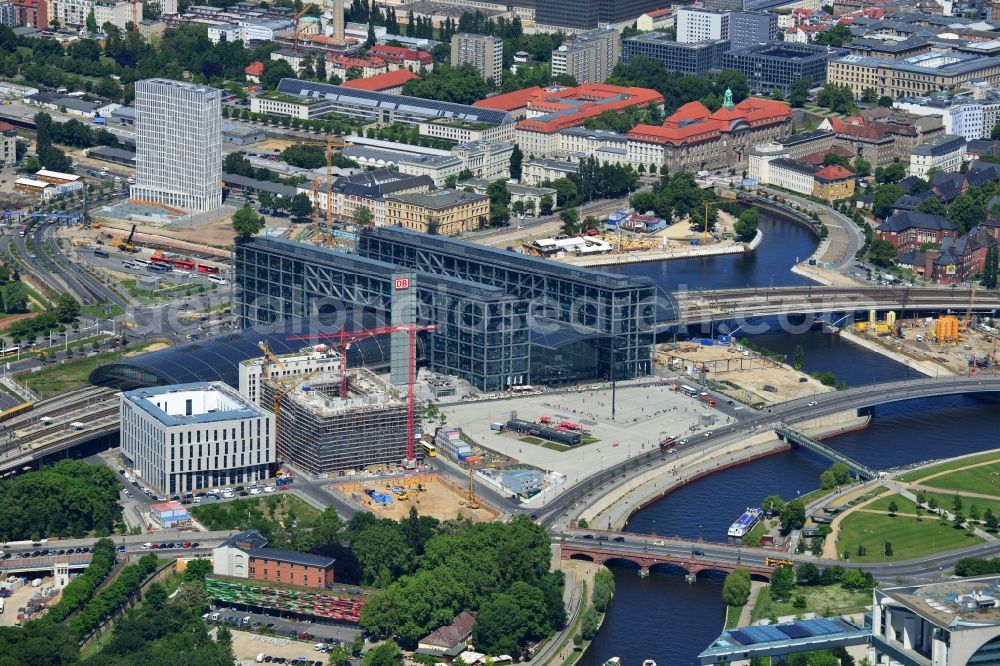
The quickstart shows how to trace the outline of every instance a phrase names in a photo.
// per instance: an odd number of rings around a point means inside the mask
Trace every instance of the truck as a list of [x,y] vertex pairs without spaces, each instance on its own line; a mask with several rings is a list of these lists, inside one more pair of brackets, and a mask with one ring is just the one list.
[[117,249],[120,251],[134,253],[140,251],[132,243],[137,226],[134,223],[127,238],[117,244]]
[[717,403],[715,398],[706,392],[701,392],[699,396],[699,400],[704,403],[711,407],[715,407]]

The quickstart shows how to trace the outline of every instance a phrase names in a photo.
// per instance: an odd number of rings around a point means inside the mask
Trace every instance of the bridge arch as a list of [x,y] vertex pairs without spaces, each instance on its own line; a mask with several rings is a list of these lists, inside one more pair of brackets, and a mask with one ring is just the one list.
[[640,569],[643,565],[639,562],[627,557],[610,557],[604,560],[603,564],[608,567],[614,566],[632,569]]
[[572,553],[568,559],[574,560],[591,562],[595,562],[594,557],[588,554],[584,553]]
[[679,563],[669,562],[659,562],[649,566],[650,572],[655,571],[670,575],[686,576],[690,573],[688,569]]

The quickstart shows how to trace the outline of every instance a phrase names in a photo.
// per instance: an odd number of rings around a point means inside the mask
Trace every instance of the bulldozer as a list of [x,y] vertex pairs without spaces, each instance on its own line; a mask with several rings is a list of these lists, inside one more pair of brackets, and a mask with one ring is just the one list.
[[118,244],[117,249],[124,252],[134,253],[139,251],[137,247],[133,245],[132,241],[137,227],[137,225],[133,224],[131,231],[127,238]]

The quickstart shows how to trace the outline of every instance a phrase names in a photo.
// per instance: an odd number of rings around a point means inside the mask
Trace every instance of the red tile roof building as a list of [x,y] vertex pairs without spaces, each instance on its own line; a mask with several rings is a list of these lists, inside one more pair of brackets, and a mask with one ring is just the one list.
[[791,131],[791,111],[786,103],[758,98],[747,98],[730,109],[723,107],[713,113],[698,101],[683,105],[660,126],[638,125],[628,132],[628,159],[631,164],[654,165],[658,168],[665,163],[671,170],[699,171],[705,169],[732,168],[744,164],[754,146],[788,136]]
[[379,57],[387,63],[390,70],[405,68],[415,72],[424,69],[429,71],[433,69],[433,58],[428,52],[415,49],[376,44],[368,51],[366,55]]
[[406,82],[421,78],[409,70],[405,69],[397,69],[399,70],[385,72],[374,76],[347,81],[342,84],[344,87],[375,92],[383,92],[397,94],[401,93]]
[[389,67],[385,61],[378,57],[360,58],[356,58],[338,54],[329,54],[327,57],[328,68],[331,74],[335,74],[343,80],[346,80],[348,71],[354,69],[361,72],[361,78],[369,78],[389,71]]
[[260,83],[259,78],[263,72],[264,66],[261,61],[254,61],[245,67],[244,71],[247,79],[254,83]]
[[526,155],[540,156],[549,154],[555,149],[557,133],[566,129],[583,125],[587,119],[596,117],[607,111],[618,112],[630,107],[645,107],[651,104],[661,108],[665,99],[655,90],[645,88],[617,86],[599,83],[586,83],[576,87],[542,89],[529,96],[518,96],[504,95],[477,102],[475,106],[506,110],[503,106],[523,103],[525,118],[516,125],[515,140]]

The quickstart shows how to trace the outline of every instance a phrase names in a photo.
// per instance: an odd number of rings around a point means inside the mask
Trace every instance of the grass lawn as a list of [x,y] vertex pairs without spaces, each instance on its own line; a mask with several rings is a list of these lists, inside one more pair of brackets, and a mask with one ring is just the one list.
[[974,456],[970,456],[921,469],[909,472],[899,477],[902,481],[914,482],[940,472],[951,470],[989,461],[1000,461],[1000,449],[990,452]]
[[88,383],[89,374],[97,367],[121,359],[128,353],[141,352],[155,344],[160,344],[162,341],[150,341],[140,345],[130,345],[123,350],[74,359],[60,364],[55,363],[45,366],[40,370],[19,375],[18,379],[41,398],[46,398],[56,394],[85,387]]
[[110,316],[117,316],[123,313],[124,309],[120,306],[116,305],[111,305],[111,315],[108,315],[105,311],[105,305],[103,304],[94,303],[93,304],[81,307],[81,312],[95,318],[107,318]]
[[[925,516],[919,522],[916,518],[899,516],[893,517],[883,514],[857,512],[845,517],[841,523],[837,543],[837,553],[848,552],[851,560],[862,562],[894,561],[911,559],[927,554],[975,545],[983,541],[979,537],[967,535],[964,530],[956,529],[949,523],[941,524],[937,517]],[[884,556],[884,542],[891,542],[893,550],[892,556]],[[865,555],[857,556],[857,548],[860,543],[868,550]]]
[[297,520],[299,526],[309,528],[320,515],[319,511],[296,496],[286,492],[261,497],[243,498],[223,503],[212,503],[189,507],[191,515],[212,531],[218,530],[247,529],[248,516],[255,527],[267,522],[276,528],[279,523],[292,519]]
[[[982,515],[988,507],[994,514],[1000,517],[1000,497],[996,500],[991,500],[980,498],[962,497],[962,512],[968,518],[970,509],[974,504],[980,512],[980,520]],[[954,495],[945,493],[924,492],[928,499],[928,501],[933,498],[937,503],[938,507],[950,512],[953,510]]]
[[[762,590],[752,614],[751,621],[773,617],[793,616],[813,612],[824,616],[845,614],[859,612],[871,605],[871,592],[846,590],[838,584],[826,586],[796,586],[789,600],[771,601],[769,589]],[[806,608],[795,608],[791,602],[798,594],[806,598]]]
[[727,606],[727,614],[725,626],[726,629],[732,629],[739,626],[739,621],[743,607],[741,606]]
[[980,493],[1000,497],[1000,461],[971,469],[955,471],[926,481],[927,486],[944,489]]
[[890,503],[894,501],[897,505],[897,512],[902,513],[915,513],[916,504],[912,501],[897,494],[893,494],[879,499],[865,506],[860,510],[869,509],[879,511],[888,511]]
[[542,443],[542,447],[547,449],[556,451],[560,452],[564,452],[570,450],[570,447],[562,445],[557,443],[547,441]]
[[535,445],[541,445],[543,442],[543,440],[539,438],[531,436],[527,436],[525,437],[519,438],[519,441],[530,444]]

